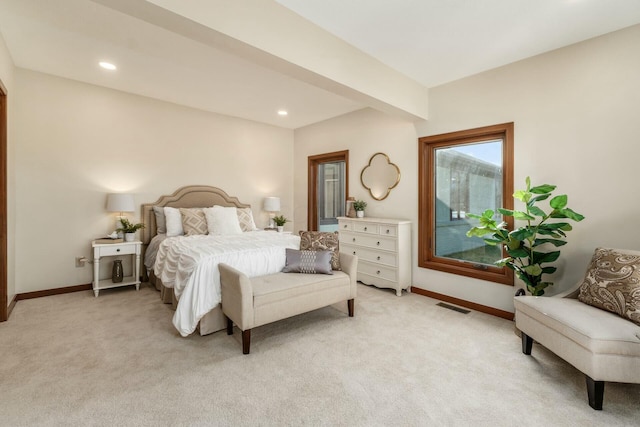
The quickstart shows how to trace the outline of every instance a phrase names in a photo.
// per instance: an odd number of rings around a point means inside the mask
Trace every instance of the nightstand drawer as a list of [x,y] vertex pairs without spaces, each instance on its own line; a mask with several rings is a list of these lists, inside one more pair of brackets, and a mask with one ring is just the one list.
[[104,256],[127,255],[136,253],[136,245],[121,245],[115,244],[112,246],[104,246],[96,247],[97,252],[100,257]]

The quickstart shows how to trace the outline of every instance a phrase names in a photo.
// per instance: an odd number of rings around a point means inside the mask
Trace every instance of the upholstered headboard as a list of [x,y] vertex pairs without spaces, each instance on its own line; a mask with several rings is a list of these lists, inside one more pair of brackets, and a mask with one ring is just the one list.
[[216,205],[223,206],[234,206],[239,208],[250,207],[250,205],[241,203],[238,198],[230,196],[224,191],[217,187],[201,185],[195,185],[182,187],[170,195],[161,196],[155,203],[142,204],[142,222],[146,225],[142,230],[142,243],[147,245],[156,234],[157,228],[153,206],[166,206],[178,208],[209,207]]

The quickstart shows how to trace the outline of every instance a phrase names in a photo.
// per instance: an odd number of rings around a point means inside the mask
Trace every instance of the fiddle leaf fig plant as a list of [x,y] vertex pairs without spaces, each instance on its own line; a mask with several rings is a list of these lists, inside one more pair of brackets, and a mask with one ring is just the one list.
[[526,285],[529,292],[535,296],[544,295],[544,289],[554,283],[542,280],[543,274],[553,274],[557,269],[549,264],[554,262],[560,257],[560,252],[557,248],[566,244],[566,232],[573,230],[568,220],[579,222],[583,220],[584,216],[567,207],[568,199],[567,195],[559,195],[551,198],[549,202],[550,211],[545,211],[536,204],[550,198],[557,186],[547,184],[531,187],[530,177],[526,177],[526,190],[517,190],[512,196],[524,204],[524,210],[514,210],[499,208],[498,211],[505,216],[512,216],[515,220],[526,222],[519,227],[509,231],[505,221],[497,222],[494,218],[495,211],[488,209],[480,215],[468,213],[468,216],[479,220],[479,224],[471,229],[465,234],[469,237],[481,237],[488,245],[504,245],[508,257],[496,261],[495,265],[512,269],[515,273]]

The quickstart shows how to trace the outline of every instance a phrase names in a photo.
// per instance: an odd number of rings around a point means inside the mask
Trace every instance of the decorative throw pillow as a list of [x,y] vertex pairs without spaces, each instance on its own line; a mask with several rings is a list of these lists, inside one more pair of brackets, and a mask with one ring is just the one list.
[[242,234],[242,230],[239,223],[236,207],[229,207],[215,206],[211,208],[205,208],[204,211],[207,223],[209,234],[214,235],[223,235]]
[[339,241],[338,232],[301,231],[299,233],[301,239],[300,246],[300,250],[312,250],[321,251],[328,250],[332,252],[332,256],[331,265],[333,270],[341,270],[339,255]]
[[168,207],[164,207],[165,220],[166,226],[166,233],[167,237],[179,236],[184,234],[182,225],[182,221],[180,211],[178,208]]
[[584,303],[615,313],[640,325],[640,252],[603,248],[597,248],[593,256],[580,289],[578,299]]
[[164,208],[159,206],[153,206],[154,216],[155,214],[156,226],[156,234],[165,234],[166,232],[166,224],[165,219]]
[[282,271],[283,273],[289,273],[322,274],[333,274],[331,266],[331,261],[332,251],[298,250],[286,248],[286,264]]
[[252,213],[251,208],[237,208],[238,221],[243,232],[252,231],[257,230],[253,217]]
[[199,208],[180,208],[183,229],[185,236],[198,235],[204,235],[208,233],[208,227],[203,209]]

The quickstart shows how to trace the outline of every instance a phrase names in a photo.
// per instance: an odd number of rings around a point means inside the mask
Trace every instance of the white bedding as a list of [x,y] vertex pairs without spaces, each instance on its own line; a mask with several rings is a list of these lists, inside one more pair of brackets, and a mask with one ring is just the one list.
[[173,288],[178,301],[177,307],[173,319],[173,324],[183,337],[193,333],[201,318],[219,304],[221,299],[218,263],[223,262],[241,271],[249,277],[275,273],[282,270],[285,264],[285,248],[299,249],[300,236],[269,231],[252,231],[239,235],[217,236],[204,235],[169,237],[163,240],[159,245],[153,270],[164,286]]

